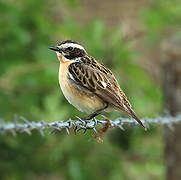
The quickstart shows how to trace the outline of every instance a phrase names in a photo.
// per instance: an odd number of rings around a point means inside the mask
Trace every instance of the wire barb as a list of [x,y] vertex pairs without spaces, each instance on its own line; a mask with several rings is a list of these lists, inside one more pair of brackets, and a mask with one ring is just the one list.
[[[72,120],[70,119],[66,121],[62,121],[46,122],[45,121],[35,122],[33,121],[31,122],[24,117],[15,115],[14,118],[14,122],[5,122],[4,119],[0,118],[0,135],[4,135],[8,132],[14,136],[16,136],[18,132],[19,133],[26,133],[31,136],[32,130],[38,130],[43,137],[44,135],[44,129],[49,129],[51,130],[49,134],[51,134],[55,132],[56,131],[62,131],[64,128],[68,135],[70,134],[70,128],[74,128],[75,135],[79,130],[84,130],[83,134],[84,132],[85,134],[87,130],[93,130],[96,134],[97,132],[96,127],[99,125],[105,126],[108,122],[104,119],[107,118],[103,116],[103,120],[99,120],[94,118],[92,120],[88,121],[84,121],[80,118],[76,116],[77,120]],[[178,115],[174,117],[169,115],[163,116],[159,116],[152,119],[148,118],[144,118],[140,120],[146,125],[147,129],[148,129],[150,125],[161,125],[165,126],[165,125],[171,129],[174,130],[173,124],[180,123],[181,123],[181,114]],[[126,129],[122,126],[138,126],[139,124],[133,119],[123,118],[119,117],[113,121],[111,119],[109,122],[109,127],[113,128],[117,127],[124,131]],[[20,121],[24,121],[21,124]]]

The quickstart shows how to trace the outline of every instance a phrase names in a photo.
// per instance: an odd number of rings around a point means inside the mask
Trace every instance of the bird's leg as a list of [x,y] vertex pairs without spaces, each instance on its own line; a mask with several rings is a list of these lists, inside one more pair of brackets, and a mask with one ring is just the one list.
[[102,108],[94,112],[88,116],[83,118],[80,118],[85,121],[90,120],[97,116],[101,113],[102,113],[102,111],[106,109],[108,106],[107,102],[106,105]]
[[83,119],[81,120],[87,121],[92,119],[100,114],[104,109],[99,109],[101,110],[98,110],[94,112],[88,116],[80,119]]
[[[82,120],[87,124],[89,120],[90,120],[94,118],[98,115],[109,106],[108,105],[106,102],[106,105],[102,108],[96,111],[88,116],[84,118],[81,118],[81,120]],[[79,128],[76,126],[74,130],[75,134],[80,130],[83,129],[83,128]],[[85,129],[84,127],[84,134],[88,129],[93,129],[91,128],[87,128]]]

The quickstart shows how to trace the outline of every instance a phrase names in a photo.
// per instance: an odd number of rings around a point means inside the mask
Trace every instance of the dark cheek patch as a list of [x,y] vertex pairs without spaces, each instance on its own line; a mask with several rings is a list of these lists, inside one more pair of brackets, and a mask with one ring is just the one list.
[[75,48],[71,51],[66,50],[65,54],[68,54],[64,56],[67,58],[68,59],[73,59],[79,57],[81,57],[85,55],[85,53],[82,49],[76,48]]

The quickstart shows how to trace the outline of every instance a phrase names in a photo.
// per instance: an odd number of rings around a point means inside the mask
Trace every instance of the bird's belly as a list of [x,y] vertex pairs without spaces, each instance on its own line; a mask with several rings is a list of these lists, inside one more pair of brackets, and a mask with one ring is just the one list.
[[73,82],[68,78],[67,74],[60,70],[62,69],[60,67],[59,74],[59,83],[62,91],[64,95],[70,104],[71,104],[79,110],[86,113],[90,114],[104,107],[105,105],[105,103],[98,97],[88,90]]

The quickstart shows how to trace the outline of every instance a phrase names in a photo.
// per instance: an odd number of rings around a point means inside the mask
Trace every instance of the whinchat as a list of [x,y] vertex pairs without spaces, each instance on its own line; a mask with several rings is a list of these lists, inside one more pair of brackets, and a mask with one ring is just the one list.
[[68,102],[81,111],[89,114],[89,116],[85,118],[82,118],[82,120],[90,120],[104,111],[110,111],[114,109],[124,112],[135,119],[138,123],[146,129],[144,125],[136,115],[123,91],[121,89],[117,81],[112,72],[101,63],[100,63],[94,58],[88,55],[84,47],[77,42],[72,40],[67,40],[60,43],[54,47],[50,47],[50,49],[56,52],[58,58],[60,63],[59,72],[59,83],[62,91]]

